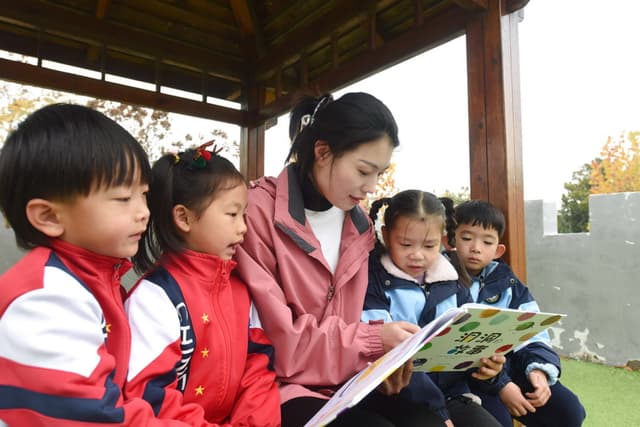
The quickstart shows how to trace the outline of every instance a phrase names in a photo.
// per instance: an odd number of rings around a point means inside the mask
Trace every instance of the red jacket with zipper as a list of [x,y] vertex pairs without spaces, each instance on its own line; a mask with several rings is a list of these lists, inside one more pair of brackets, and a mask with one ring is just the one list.
[[[159,418],[179,419],[193,425],[258,426],[280,426],[279,396],[274,373],[271,368],[272,346],[265,336],[245,284],[232,274],[236,262],[223,260],[216,256],[189,251],[177,255],[171,254],[164,256],[159,267],[145,276],[130,292],[125,304],[132,331],[131,360],[126,388],[127,396],[142,397],[151,404]],[[199,408],[204,408],[204,415]]]

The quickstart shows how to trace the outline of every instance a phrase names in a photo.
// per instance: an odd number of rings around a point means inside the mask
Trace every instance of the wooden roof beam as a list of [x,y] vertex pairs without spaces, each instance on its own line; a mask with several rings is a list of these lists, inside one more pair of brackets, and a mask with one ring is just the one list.
[[259,57],[265,56],[266,50],[266,45],[263,31],[258,19],[253,0],[231,0],[230,5],[237,23],[242,30],[243,35],[253,37],[255,41],[255,50],[258,54]]
[[81,95],[131,104],[172,112],[235,124],[241,126],[247,126],[247,114],[243,111],[155,92],[145,90],[67,73],[0,58],[0,79],[52,89],[65,91]]
[[111,48],[117,48],[125,52],[131,52],[144,57],[161,58],[170,57],[184,65],[200,70],[205,70],[220,77],[238,81],[238,75],[244,75],[245,69],[241,59],[231,59],[226,55],[183,43],[169,38],[155,36],[127,26],[102,20],[51,4],[32,0],[23,0],[16,2],[9,0],[0,0],[0,20],[18,21],[42,29],[46,32],[62,35],[71,39],[82,40],[100,46],[105,45]]
[[[111,0],[97,0],[96,9],[96,19],[101,20],[105,18]],[[100,56],[104,54],[102,47],[96,46],[90,46],[87,51],[87,57],[89,62],[93,62],[97,60]]]
[[488,0],[453,0],[454,3],[465,9],[478,11],[481,10],[487,10],[488,6]]
[[314,92],[321,93],[329,92],[380,71],[427,50],[442,44],[464,33],[465,28],[470,12],[460,8],[451,8],[426,20],[422,26],[412,28],[396,38],[388,41],[374,50],[370,50],[347,61],[315,80],[309,82],[308,87],[302,87],[285,95],[271,103],[260,107],[258,115],[249,119],[260,122],[283,114],[291,108],[302,94],[310,93],[312,87]]
[[[256,74],[259,80],[261,78],[270,71],[281,65],[284,66],[288,64],[313,44],[325,38],[330,38],[332,34],[351,22],[355,19],[362,20],[367,18],[370,8],[370,4],[375,4],[374,0],[361,1],[363,0],[344,0],[339,3],[340,7],[332,9],[330,12],[318,18],[304,27],[291,32],[283,42],[279,43],[278,47],[270,51],[263,59],[258,62]],[[315,29],[310,32],[309,28]]]
[[99,0],[97,1],[96,10],[96,18],[100,20],[104,19],[107,13],[107,11],[111,2],[111,0]]
[[501,11],[502,15],[510,14],[519,10],[525,7],[529,2],[529,0],[506,0],[501,3],[502,9]]

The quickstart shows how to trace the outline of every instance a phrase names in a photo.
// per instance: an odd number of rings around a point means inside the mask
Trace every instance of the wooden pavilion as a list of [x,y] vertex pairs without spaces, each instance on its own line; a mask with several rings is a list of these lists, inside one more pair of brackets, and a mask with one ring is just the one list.
[[[62,0],[0,0],[0,49],[37,58],[35,65],[0,58],[0,79],[7,80],[236,124],[241,127],[241,169],[249,179],[263,175],[266,124],[290,109],[302,93],[320,94],[340,88],[462,35],[466,35],[467,55],[471,197],[487,199],[505,211],[508,226],[505,241],[509,249],[506,257],[520,277],[526,278],[517,24],[527,0]],[[101,78],[90,78],[41,67],[44,59],[96,71]],[[105,75],[115,75],[150,84],[156,90],[147,90],[107,81]],[[198,101],[170,95],[160,91],[164,86],[198,94]],[[241,104],[241,109],[227,108],[210,102],[213,97]]]

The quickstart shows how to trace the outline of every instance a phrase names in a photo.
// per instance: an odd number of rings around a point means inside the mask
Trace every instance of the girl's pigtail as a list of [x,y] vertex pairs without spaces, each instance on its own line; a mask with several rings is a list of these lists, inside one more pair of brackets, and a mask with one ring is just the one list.
[[453,266],[458,274],[458,281],[467,287],[470,287],[472,283],[472,279],[466,268],[459,258],[456,250],[450,250],[447,254],[450,261]]
[[457,222],[455,216],[455,212],[454,203],[452,199],[447,197],[440,197],[439,199],[443,205],[445,209],[445,228],[446,236],[448,240],[450,248],[455,246],[455,231],[457,226]]
[[170,247],[174,229],[173,216],[173,192],[174,168],[178,166],[175,154],[167,154],[156,161],[153,169],[147,197],[147,202],[150,214],[147,230],[143,233],[137,252],[132,259],[134,269],[138,274],[142,274],[150,270],[160,258],[165,248]]
[[456,220],[454,203],[452,199],[447,197],[441,197],[439,198],[445,209],[445,230],[449,248],[447,255],[451,263],[457,271],[459,279],[459,282],[468,287],[472,284],[472,279],[466,268],[459,258],[456,251],[454,250],[455,246],[455,232],[457,225],[457,220]]

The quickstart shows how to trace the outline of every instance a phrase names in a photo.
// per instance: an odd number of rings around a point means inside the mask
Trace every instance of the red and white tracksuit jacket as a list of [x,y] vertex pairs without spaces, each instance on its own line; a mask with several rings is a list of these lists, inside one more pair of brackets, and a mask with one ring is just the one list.
[[29,252],[0,278],[0,420],[12,427],[30,426],[67,427],[92,426],[108,424],[112,426],[187,426],[182,422],[157,419],[148,403],[141,399],[124,400],[122,390],[126,378],[130,347],[130,332],[122,302],[120,278],[130,267],[129,261],[98,255],[60,240],[53,240],[51,248],[39,247]]
[[245,284],[231,273],[236,263],[230,260],[225,261],[216,256],[189,251],[179,254],[167,254],[157,268],[143,277],[129,293],[125,305],[132,331],[132,350],[126,390],[127,397],[142,397],[150,403],[159,418],[178,419],[197,426],[203,421],[202,414],[193,408],[193,402],[204,409],[204,420],[215,425],[250,426],[280,426],[280,402],[272,364],[273,348],[265,336]]

